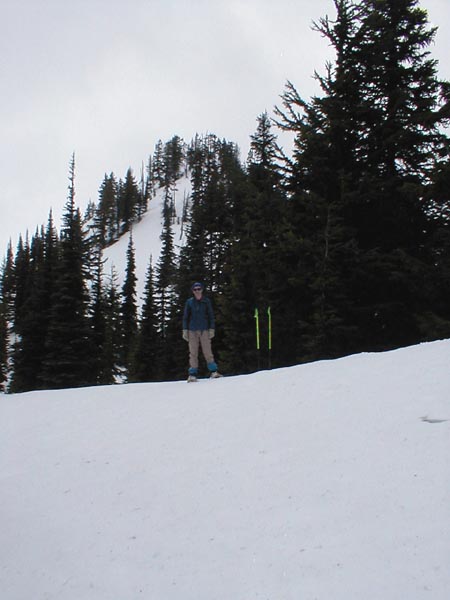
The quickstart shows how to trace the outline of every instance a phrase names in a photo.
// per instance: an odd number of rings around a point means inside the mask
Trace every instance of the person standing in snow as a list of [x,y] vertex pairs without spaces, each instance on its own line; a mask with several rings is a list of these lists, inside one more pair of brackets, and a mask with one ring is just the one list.
[[217,365],[214,359],[211,346],[211,341],[215,334],[215,323],[214,314],[211,302],[204,294],[204,284],[197,282],[192,285],[191,289],[193,296],[186,301],[184,309],[183,320],[183,339],[187,341],[189,345],[189,371],[188,382],[192,382],[197,380],[198,368],[198,359],[199,347],[201,347],[211,378],[221,377],[217,370]]

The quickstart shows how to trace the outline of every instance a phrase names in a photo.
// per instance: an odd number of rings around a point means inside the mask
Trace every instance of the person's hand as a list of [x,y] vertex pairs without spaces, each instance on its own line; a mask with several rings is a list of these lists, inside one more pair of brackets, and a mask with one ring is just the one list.
[[209,329],[209,338],[212,339],[214,338],[215,334],[215,329]]
[[182,332],[182,336],[185,341],[188,341],[189,337],[188,339],[188,330],[183,330]]

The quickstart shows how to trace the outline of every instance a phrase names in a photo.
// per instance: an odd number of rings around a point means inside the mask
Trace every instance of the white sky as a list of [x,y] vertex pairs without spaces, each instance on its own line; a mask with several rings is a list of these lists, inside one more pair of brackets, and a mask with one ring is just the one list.
[[[335,16],[333,0],[121,0],[0,0],[1,16],[0,34],[0,258],[4,255],[9,238],[16,244],[18,235],[47,222],[49,209],[53,208],[57,227],[67,197],[68,167],[72,152],[76,152],[76,183],[77,203],[84,209],[89,199],[97,201],[97,192],[106,171],[123,178],[130,165],[138,175],[142,161],[146,162],[158,139],[166,141],[176,134],[188,141],[197,133],[213,133],[237,143],[246,157],[249,137],[256,130],[256,117],[266,109],[270,115],[289,78],[304,97],[309,98],[317,89],[312,77],[314,70],[322,72],[326,60],[333,57],[330,49],[318,33],[311,31],[311,22],[327,14]],[[428,10],[431,23],[439,27],[433,54],[440,62],[439,77],[450,80],[449,56],[450,0],[421,0],[420,5]]]

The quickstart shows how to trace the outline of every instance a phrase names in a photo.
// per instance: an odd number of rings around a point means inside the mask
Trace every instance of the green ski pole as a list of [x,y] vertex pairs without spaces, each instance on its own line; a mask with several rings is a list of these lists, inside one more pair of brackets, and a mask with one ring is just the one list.
[[270,370],[271,368],[271,362],[272,340],[272,323],[271,310],[270,305],[267,310],[268,320],[268,366]]
[[258,370],[260,370],[260,340],[259,319],[259,313],[258,308],[255,308],[254,316],[255,320],[256,332],[256,346],[258,359]]

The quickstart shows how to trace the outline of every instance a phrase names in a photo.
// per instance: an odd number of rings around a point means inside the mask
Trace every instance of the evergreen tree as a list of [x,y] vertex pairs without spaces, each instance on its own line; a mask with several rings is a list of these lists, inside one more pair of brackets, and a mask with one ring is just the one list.
[[0,390],[6,391],[9,368],[8,360],[9,356],[9,343],[10,323],[12,323],[14,312],[14,282],[15,278],[14,273],[14,260],[11,240],[7,247],[6,255],[1,268],[0,287]]
[[12,392],[20,392],[38,389],[41,384],[41,379],[45,357],[45,346],[50,325],[52,300],[57,269],[58,253],[58,242],[56,233],[53,226],[52,217],[50,212],[47,230],[37,231],[31,242],[28,275],[29,284],[26,297],[23,302],[22,315],[18,323],[18,335],[15,340],[13,356],[13,374],[10,387]]
[[358,67],[354,58],[354,37],[358,27],[359,9],[346,0],[336,2],[337,20],[331,24],[327,17],[317,27],[332,43],[336,52],[336,62],[334,66],[328,64],[325,76],[316,76],[324,93],[324,97],[315,97],[308,103],[301,98],[290,82],[282,98],[287,112],[282,115],[282,126],[297,132],[294,150],[294,162],[289,181],[291,235],[287,236],[286,250],[291,273],[286,294],[289,304],[290,321],[295,336],[293,352],[297,359],[309,360],[321,357],[333,357],[356,349],[356,330],[349,315],[355,296],[350,291],[349,274],[354,272],[357,253],[354,232],[344,217],[345,208],[352,196],[353,188],[359,177],[359,165],[355,156],[358,146],[359,135],[357,124],[360,96]]
[[155,187],[153,177],[153,160],[150,154],[148,161],[146,169],[145,188],[145,196],[147,204],[154,195],[155,191]]
[[44,256],[44,230],[37,232],[31,241],[28,274],[28,291],[22,307],[22,314],[19,325],[19,334],[15,342],[13,358],[14,362],[13,377],[10,391],[17,392],[32,390],[38,388],[38,380],[42,367],[43,350],[47,331],[47,322],[44,316],[46,305],[46,298]]
[[425,253],[428,220],[423,198],[432,153],[444,154],[445,139],[438,133],[440,93],[446,87],[436,80],[435,62],[429,60],[427,48],[435,33],[426,29],[426,12],[417,9],[415,1],[366,0],[356,4],[346,0],[336,0],[337,18],[333,23],[326,17],[316,27],[330,42],[336,51],[336,64],[328,66],[325,77],[317,76],[325,96],[305,102],[290,83],[283,97],[284,111],[278,110],[282,126],[296,133],[293,167],[289,182],[292,231],[297,244],[292,245],[292,274],[290,296],[298,301],[301,318],[295,322],[299,341],[297,356],[304,358],[316,358],[365,349],[383,349],[419,340],[417,313],[424,309],[424,296],[419,292],[426,267]]
[[367,0],[363,5],[356,56],[365,65],[361,84],[365,119],[361,127],[363,173],[359,189],[364,196],[366,205],[363,216],[360,209],[350,211],[358,232],[358,241],[361,248],[370,249],[362,263],[362,273],[370,273],[365,278],[367,298],[372,308],[375,300],[377,319],[371,321],[365,318],[364,323],[381,347],[414,343],[421,340],[425,315],[430,313],[429,289],[425,293],[423,284],[433,263],[430,253],[433,229],[424,199],[435,163],[449,154],[449,139],[442,131],[445,109],[449,99],[450,84],[437,78],[437,61],[430,58],[430,49],[437,30],[428,26],[426,11],[418,7],[417,0],[375,2]]
[[243,181],[243,170],[239,158],[238,148],[233,144],[225,141],[217,142],[213,141],[213,146],[207,158],[206,167],[206,183],[203,196],[203,215],[206,228],[203,236],[204,244],[204,258],[207,280],[211,291],[222,291],[227,282],[223,268],[233,241],[234,220],[239,213],[241,200],[244,191],[241,185]]
[[174,185],[181,175],[181,169],[184,159],[185,150],[184,149],[184,144],[179,136],[174,136],[170,141],[165,144],[164,149],[163,169],[164,173],[163,177],[164,187],[169,188]]
[[126,174],[125,181],[121,183],[118,193],[118,218],[120,226],[120,233],[122,234],[129,231],[133,223],[137,220],[138,208],[141,202],[141,195],[131,167],[129,168]]
[[112,243],[117,239],[119,230],[118,199],[118,186],[113,172],[109,176],[105,174],[104,178],[99,191],[99,200],[95,217],[95,224],[99,238],[99,242],[102,248],[106,247]]
[[110,384],[114,382],[114,369],[111,364],[107,318],[107,299],[103,289],[103,264],[102,253],[98,252],[96,259],[95,277],[93,281],[91,294],[92,296],[92,303],[90,313],[91,336],[96,352],[91,365],[93,382],[102,385]]
[[[432,254],[429,267],[423,282],[423,291],[428,297],[430,310],[426,312],[424,318],[419,323],[423,339],[428,340],[447,338],[450,333],[449,323],[450,319],[450,191],[450,159],[436,165],[432,178],[432,182],[428,189],[429,217],[431,221],[431,242]],[[435,313],[431,312],[431,307],[435,307]]]
[[105,287],[103,297],[105,328],[105,336],[103,356],[103,364],[102,362],[105,383],[110,383],[107,381],[111,375],[112,383],[119,380],[122,350],[121,296],[117,281],[118,277],[113,268],[112,269]]
[[39,316],[45,323],[45,340],[50,325],[53,297],[56,290],[57,281],[60,256],[60,243],[58,233],[54,225],[52,212],[50,211],[44,238],[44,260],[43,271],[44,288],[43,311]]
[[0,286],[0,391],[5,391],[8,373],[8,326],[6,305],[4,301],[2,288]]
[[19,238],[14,264],[14,333],[20,335],[21,331],[21,326],[25,311],[24,306],[30,290],[30,250],[28,237],[28,233],[24,242],[21,235]]
[[284,301],[278,290],[282,277],[281,232],[284,225],[284,213],[286,201],[282,192],[280,171],[277,163],[279,152],[275,135],[271,132],[271,125],[267,112],[258,117],[258,129],[251,137],[251,145],[248,160],[248,177],[240,181],[241,200],[235,208],[233,236],[234,241],[224,268],[229,278],[219,302],[224,337],[221,358],[226,372],[248,372],[258,367],[254,314],[256,307],[261,313],[261,340],[264,351],[264,365],[268,365],[267,310],[270,306],[277,316]]
[[90,364],[92,359],[87,313],[88,298],[83,273],[84,247],[80,213],[75,204],[75,160],[73,156],[70,167],[68,200],[66,204],[60,242],[60,251],[56,274],[56,281],[52,301],[51,316],[45,349],[46,350],[41,378],[42,386],[48,388],[57,388],[78,387],[92,383]]
[[3,262],[1,273],[0,287],[2,291],[2,296],[4,307],[6,311],[6,317],[9,322],[12,322],[14,314],[14,299],[15,277],[14,269],[15,269],[12,245],[11,241],[10,241],[7,248],[6,256]]
[[[347,176],[346,183],[354,186],[352,197],[349,193],[345,217],[355,229],[358,245],[363,249],[376,247],[388,252],[399,247],[419,247],[426,227],[423,203],[423,184],[427,179],[432,157],[441,155],[446,139],[437,132],[434,112],[443,86],[436,78],[436,63],[428,58],[428,49],[435,32],[426,30],[426,12],[416,8],[417,1],[383,2],[362,2],[352,34],[343,52],[347,56],[340,69],[336,68],[336,77],[328,86],[329,97],[324,102],[336,101],[338,90],[341,106],[343,97],[347,99],[348,113],[352,115],[352,129],[349,120],[337,132],[345,139],[351,138],[352,166],[352,181]],[[336,38],[336,31],[327,20],[322,20],[320,31],[331,39]],[[344,168],[350,171],[348,157]]]
[[122,306],[121,310],[122,326],[122,362],[128,372],[130,367],[134,350],[137,331],[136,283],[137,282],[136,273],[135,252],[132,235],[130,234],[127,252],[127,260],[125,280],[122,289]]
[[151,178],[153,186],[159,185],[162,188],[165,184],[164,154],[164,149],[162,141],[158,140],[157,144],[156,142],[152,166],[152,174]]
[[139,187],[139,195],[136,208],[136,215],[137,221],[140,221],[147,210],[148,206],[148,202],[150,197],[148,183],[146,180],[145,175],[144,164],[142,163],[140,180]]
[[192,190],[190,206],[190,223],[187,229],[186,243],[181,253],[181,275],[186,291],[190,288],[189,281],[196,280],[204,281],[211,291],[221,290],[226,282],[223,266],[232,243],[233,225],[242,191],[243,170],[239,160],[239,152],[234,144],[219,140],[214,136],[210,135],[203,139],[197,137],[188,151],[188,161],[192,174]]
[[146,280],[144,299],[137,340],[136,349],[134,356],[131,380],[139,382],[154,381],[158,379],[158,369],[160,346],[160,342],[154,297],[154,280],[152,264],[150,259]]
[[172,365],[173,347],[176,342],[172,333],[174,329],[169,326],[173,313],[176,302],[175,287],[175,279],[177,271],[177,263],[174,248],[172,224],[171,197],[166,189],[166,194],[163,209],[163,229],[161,235],[162,246],[160,256],[156,268],[155,297],[155,303],[157,312],[161,342],[160,363],[160,368],[163,378],[168,378]]

